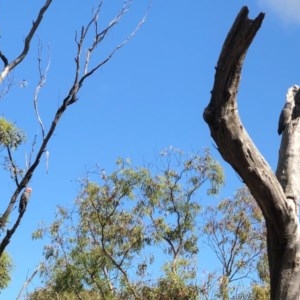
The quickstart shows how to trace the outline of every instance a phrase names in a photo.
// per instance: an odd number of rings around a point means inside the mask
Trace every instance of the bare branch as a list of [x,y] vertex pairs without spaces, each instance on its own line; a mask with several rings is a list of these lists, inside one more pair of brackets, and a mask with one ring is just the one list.
[[41,42],[39,39],[38,56],[38,63],[39,75],[40,77],[39,82],[35,90],[33,102],[34,104],[34,108],[37,118],[38,121],[40,125],[42,133],[42,137],[44,140],[45,136],[45,132],[44,127],[38,108],[38,99],[39,93],[41,89],[44,85],[46,81],[46,77],[49,69],[50,67],[50,58],[48,59],[48,63],[46,67],[44,72],[42,72],[41,63],[41,55],[42,49]]
[[4,67],[5,67],[9,64],[8,60],[4,54],[0,51],[0,58],[3,62],[4,63]]
[[[24,213],[26,209],[26,208],[20,212],[16,221],[12,228],[7,230],[5,235],[0,244],[0,258],[7,245],[9,244],[10,240],[10,239],[16,230],[19,225]],[[8,215],[6,216],[2,215],[0,219],[0,228],[4,228],[3,227],[7,221]],[[15,192],[13,197],[17,197],[17,192]]]
[[43,6],[40,10],[36,19],[33,23],[31,28],[25,39],[24,46],[23,50],[22,51],[18,57],[14,59],[10,64],[2,52],[0,57],[4,63],[4,68],[0,73],[0,84],[1,84],[11,70],[15,68],[17,65],[21,63],[26,56],[29,50],[31,41],[33,36],[38,28],[43,18],[44,14],[47,10],[52,2],[52,0],[47,0]]
[[50,153],[47,149],[45,152],[45,161],[46,173],[48,173],[49,167],[49,159]]
[[94,24],[95,30],[95,37],[92,44],[88,49],[86,55],[84,70],[84,74],[88,74],[88,67],[90,59],[92,53],[103,39],[104,39],[107,33],[112,27],[116,25],[127,11],[132,1],[125,1],[125,2],[122,8],[117,16],[110,22],[106,28],[99,33],[98,30],[98,17],[99,13],[102,3],[101,3],[95,13],[93,18],[88,25],[84,31],[84,39],[87,32],[88,32],[91,25]]
[[134,30],[125,40],[112,50],[110,54],[103,60],[100,62],[94,67],[89,71],[87,71],[87,69],[88,63],[86,66],[85,70],[86,72],[79,82],[80,85],[82,85],[86,78],[90,76],[97,70],[105,64],[113,57],[115,53],[128,43],[134,36],[143,24],[145,23],[147,15],[145,15],[141,21],[138,24]]
[[[6,224],[8,216],[11,212],[16,201],[18,196],[23,188],[28,184],[31,179],[36,168],[39,165],[41,157],[46,150],[48,143],[53,134],[60,119],[67,108],[69,100],[76,96],[78,88],[73,86],[71,90],[64,100],[62,105],[58,109],[55,115],[49,130],[45,137],[33,162],[28,169],[16,190],[13,195],[7,208],[4,213],[0,218],[0,228]],[[0,246],[0,250],[3,248],[1,246],[3,242],[2,241]],[[0,251],[0,257],[3,252]]]
[[37,134],[35,134],[35,135],[32,142],[31,146],[31,150],[29,154],[29,155],[28,157],[26,152],[25,156],[25,159],[26,171],[28,170],[31,164],[32,158],[34,152],[35,146],[37,142]]
[[19,172],[18,173],[18,168],[15,163],[13,159],[12,154],[10,148],[11,147],[5,147],[7,148],[8,156],[12,169],[11,172],[13,178],[17,186],[19,186],[18,174]]
[[21,296],[26,287],[31,283],[33,279],[39,271],[40,270],[40,266],[38,266],[31,275],[24,283],[16,299],[17,300],[21,299]]
[[[90,47],[88,48],[85,60],[83,76],[78,80],[78,86],[81,87],[85,80],[105,64],[113,57],[115,53],[128,43],[135,35],[141,27],[145,22],[147,18],[148,13],[151,7],[152,1],[149,1],[149,5],[146,12],[144,16],[130,35],[128,35],[126,39],[112,50],[107,57],[98,63],[89,71],[88,70],[89,65],[91,56],[99,44],[104,38],[109,30],[119,22],[122,17],[128,10],[132,1],[125,1],[124,5],[117,16],[111,21],[105,29],[98,33],[98,17],[100,5],[96,11],[95,15],[89,23],[86,28],[82,28],[81,33],[80,39],[77,43],[78,47],[78,51],[77,56],[75,60],[76,61],[77,73],[79,72],[79,64],[81,51],[83,46],[83,42],[89,29],[92,24],[94,24],[96,34],[94,39]],[[76,97],[72,99],[76,102]],[[75,78],[78,79],[78,76]],[[69,103],[72,104],[72,102]]]

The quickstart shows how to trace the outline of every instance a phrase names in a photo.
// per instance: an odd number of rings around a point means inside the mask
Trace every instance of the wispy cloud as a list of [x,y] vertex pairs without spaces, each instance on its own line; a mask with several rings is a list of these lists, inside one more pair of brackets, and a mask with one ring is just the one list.
[[268,8],[274,11],[284,22],[289,23],[296,23],[300,24],[300,0],[259,0],[260,5],[263,7]]

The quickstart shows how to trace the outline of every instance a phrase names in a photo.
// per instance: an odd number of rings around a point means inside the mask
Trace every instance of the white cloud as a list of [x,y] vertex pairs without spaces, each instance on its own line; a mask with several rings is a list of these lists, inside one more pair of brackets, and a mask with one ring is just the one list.
[[300,25],[300,0],[259,0],[260,5],[263,7],[272,9],[284,22],[289,23],[299,23]]

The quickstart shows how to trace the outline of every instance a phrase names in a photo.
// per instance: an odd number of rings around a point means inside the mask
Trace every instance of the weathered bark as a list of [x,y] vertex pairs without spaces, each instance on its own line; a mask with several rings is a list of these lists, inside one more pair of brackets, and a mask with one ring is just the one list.
[[[254,20],[248,19],[248,7],[243,7],[237,17],[225,41],[217,64],[214,84],[209,105],[205,108],[203,117],[210,127],[211,135],[215,141],[222,156],[235,170],[241,177],[253,195],[261,209],[265,219],[267,228],[267,240],[271,285],[271,299],[300,299],[300,262],[298,209],[297,208],[299,195],[294,183],[299,179],[300,166],[296,175],[293,170],[299,165],[299,150],[296,155],[297,144],[296,140],[300,141],[298,136],[300,131],[298,127],[298,105],[294,105],[292,120],[284,130],[277,175],[283,179],[279,181],[273,171],[255,146],[242,124],[237,110],[237,95],[242,67],[246,53],[264,19],[264,14],[260,13]],[[289,176],[282,176],[287,174],[288,171]]]
[[[279,153],[278,165],[277,166],[276,175],[281,184],[287,198],[297,203],[300,196],[300,186],[299,182],[300,174],[300,126],[299,120],[300,110],[300,86],[295,85],[289,89],[286,98],[286,103],[290,103],[290,108],[288,111],[288,115],[285,116],[285,123],[284,129],[282,133],[282,138]],[[299,207],[293,205],[295,209]],[[298,215],[298,212],[295,213]]]

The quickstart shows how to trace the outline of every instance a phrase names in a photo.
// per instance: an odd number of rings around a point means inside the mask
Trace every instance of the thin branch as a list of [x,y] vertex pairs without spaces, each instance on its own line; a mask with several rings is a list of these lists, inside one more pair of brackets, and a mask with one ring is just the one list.
[[38,54],[38,64],[39,74],[40,78],[35,90],[33,102],[34,106],[34,108],[37,118],[38,122],[40,125],[42,133],[42,137],[44,140],[45,136],[45,132],[44,127],[38,108],[38,99],[39,93],[41,89],[44,85],[46,81],[48,71],[50,67],[50,59],[48,59],[48,63],[46,67],[44,72],[42,72],[41,63],[41,55],[42,49],[41,42],[39,39]]
[[19,186],[18,173],[18,168],[15,163],[13,159],[12,154],[10,148],[11,147],[6,147],[7,149],[9,160],[12,167],[12,176],[17,186]]
[[22,287],[16,299],[17,300],[21,299],[21,296],[23,292],[32,281],[33,279],[36,275],[40,269],[40,266],[38,266],[31,275],[25,282]]
[[31,150],[29,154],[29,157],[28,157],[26,152],[25,156],[25,159],[26,171],[28,170],[31,164],[32,156],[34,152],[35,146],[37,142],[37,134],[35,134],[35,135],[32,142],[31,146]]
[[3,62],[4,63],[4,67],[5,67],[9,64],[8,60],[4,54],[3,55],[2,51],[0,51],[0,58]]
[[88,74],[88,67],[90,59],[91,56],[93,52],[99,44],[105,37],[109,30],[117,24],[123,16],[128,10],[130,6],[132,1],[125,1],[125,2],[122,8],[117,16],[110,22],[106,28],[99,33],[98,30],[98,18],[100,10],[102,3],[99,5],[95,13],[93,18],[88,25],[84,31],[85,35],[86,35],[89,30],[89,27],[93,24],[94,24],[95,30],[95,37],[91,46],[88,48],[86,56],[84,70],[84,74]]
[[[64,112],[67,108],[67,99],[69,99],[69,94],[65,99],[62,104],[57,111],[54,118],[49,130],[42,143],[33,163],[28,169],[24,176],[19,185],[12,196],[12,197],[8,206],[4,213],[0,218],[0,228],[4,227],[17,199],[18,196],[23,188],[28,184],[32,177],[35,170],[39,164],[41,158],[44,152],[46,151],[47,145],[55,130],[58,123]],[[14,232],[15,230],[7,230],[7,236],[3,240],[0,245],[0,257],[4,249],[2,245],[4,243],[5,247],[9,242],[11,236],[10,231]],[[19,224],[19,218],[13,227],[14,229],[16,224]]]
[[[105,235],[104,230],[104,226],[101,227],[102,233],[101,238],[101,242],[100,246],[104,254],[111,262],[122,274],[125,281],[127,285],[135,299],[138,299],[138,296],[135,290],[132,286],[128,277],[128,275],[124,269],[123,270],[122,264],[117,262],[113,256],[108,252],[105,246],[105,239],[104,241]],[[91,230],[91,234],[93,235],[93,233]],[[94,237],[93,237],[94,239],[96,238]]]
[[[18,217],[14,225],[11,229],[8,229],[5,236],[1,242],[0,247],[0,258],[7,245],[9,244],[10,240],[10,239],[19,225],[24,213],[26,209],[26,208],[22,210],[18,216]],[[1,216],[0,221],[0,228],[3,228],[3,223],[4,225],[7,221],[7,218],[8,216]],[[4,218],[6,217],[6,219]]]
[[[112,20],[109,24],[102,32],[97,35],[89,49],[86,58],[84,69],[84,74],[78,82],[78,86],[81,87],[85,80],[89,77],[96,71],[109,61],[115,54],[119,50],[129,42],[136,34],[141,27],[146,21],[150,7],[151,9],[152,0],[151,0],[144,16],[132,32],[123,42],[118,45],[108,54],[106,58],[97,64],[88,72],[89,61],[92,53],[103,39],[105,36],[108,30],[118,23],[121,18],[127,11],[130,5],[131,1],[125,3],[123,7],[117,17]],[[81,49],[83,40],[87,32],[84,28],[82,28],[80,41],[77,46]],[[94,17],[89,24],[86,30],[88,30],[92,23],[95,22],[95,27],[97,30],[97,17]],[[79,62],[80,58],[77,54],[77,56],[75,60],[77,64],[77,69],[79,72]],[[73,98],[70,104],[72,104],[72,101],[77,99]],[[78,54],[81,52],[82,51],[78,51]]]

